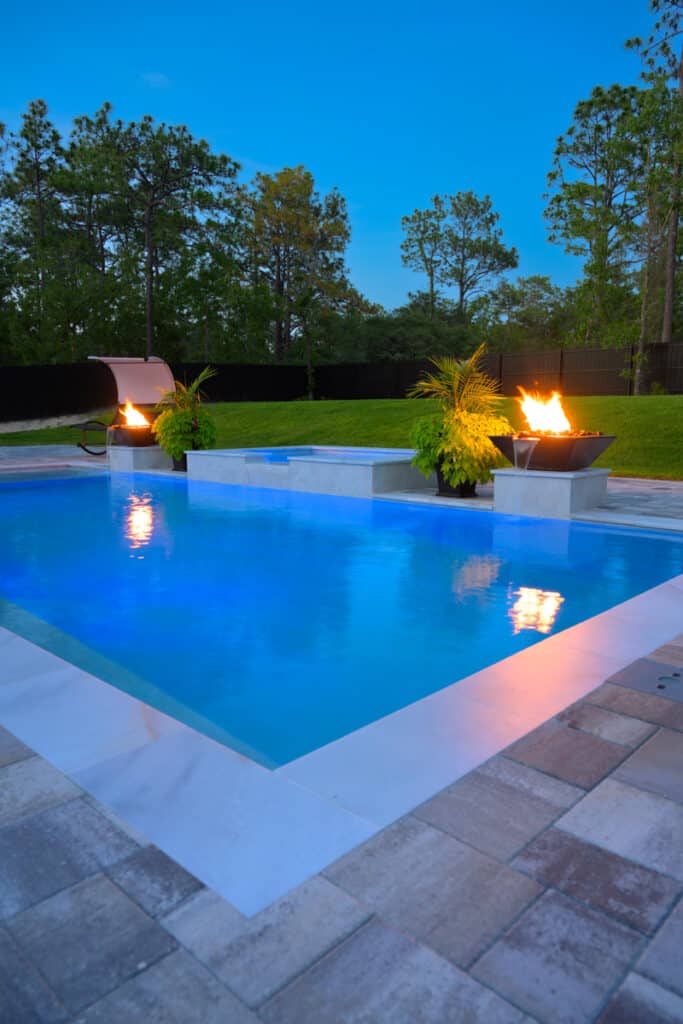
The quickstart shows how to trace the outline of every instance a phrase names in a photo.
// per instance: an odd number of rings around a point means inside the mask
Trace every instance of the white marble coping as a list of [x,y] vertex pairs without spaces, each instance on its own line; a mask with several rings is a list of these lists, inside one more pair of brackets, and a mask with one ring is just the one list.
[[532,470],[513,467],[491,469],[492,476],[513,477],[525,480],[544,479],[557,479],[562,481],[573,480],[581,480],[592,477],[608,477],[611,472],[609,468],[589,467],[584,469],[563,471],[557,470]]
[[605,678],[680,633],[683,610],[683,576],[679,576],[290,763],[271,771],[1,627],[0,631],[0,722],[17,736],[244,913],[251,916],[373,834],[600,684]]

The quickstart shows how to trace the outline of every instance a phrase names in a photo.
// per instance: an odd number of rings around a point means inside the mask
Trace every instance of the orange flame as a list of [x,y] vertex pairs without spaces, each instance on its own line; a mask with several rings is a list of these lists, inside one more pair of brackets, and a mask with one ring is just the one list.
[[149,426],[149,420],[140,411],[135,408],[129,400],[127,400],[125,406],[120,410],[126,421],[126,425],[130,427],[145,426]]
[[564,599],[560,593],[544,591],[537,588],[521,587],[513,593],[517,600],[510,610],[508,615],[512,619],[514,635],[525,629],[534,630],[543,634],[548,634],[551,630]]
[[572,427],[563,409],[561,402],[561,395],[553,390],[549,399],[545,399],[537,393],[527,393],[524,388],[518,387],[522,397],[517,399],[520,403],[524,415],[531,431],[535,433],[560,434],[571,431]]

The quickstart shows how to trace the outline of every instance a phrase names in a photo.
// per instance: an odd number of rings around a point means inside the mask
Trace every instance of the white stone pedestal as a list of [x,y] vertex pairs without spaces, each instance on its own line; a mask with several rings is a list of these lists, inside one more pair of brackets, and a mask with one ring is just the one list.
[[158,469],[172,469],[173,465],[172,459],[157,445],[141,447],[110,445],[108,449],[108,461],[110,472],[131,472]]
[[507,514],[557,518],[570,518],[573,514],[598,505],[606,497],[607,481],[610,469],[590,468],[584,470],[569,472],[509,469],[493,470],[494,480],[494,511]]

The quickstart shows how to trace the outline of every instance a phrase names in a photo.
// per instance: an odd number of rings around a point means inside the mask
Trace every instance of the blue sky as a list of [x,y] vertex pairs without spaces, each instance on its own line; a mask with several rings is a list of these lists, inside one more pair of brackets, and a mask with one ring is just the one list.
[[556,138],[569,126],[574,106],[598,84],[637,82],[640,62],[622,46],[628,36],[647,33],[651,23],[646,0],[577,0],[560,4],[542,0],[400,4],[383,1],[334,5],[303,3],[215,4],[125,3],[110,7],[90,3],[28,4],[11,0],[3,18],[3,43],[0,49],[0,119],[15,129],[30,99],[45,98],[55,125],[67,133],[74,115],[92,112],[109,99],[116,116],[129,121],[146,113],[169,123],[182,123],[243,165],[243,177],[304,163],[323,192],[336,185],[347,199],[353,232],[348,258],[352,281],[367,297],[392,309],[425,283],[421,276],[400,266],[401,216],[427,206],[435,192],[490,193],[507,241],[520,251],[519,275],[547,274],[559,285],[571,284],[580,274],[580,263],[546,241],[542,196]]

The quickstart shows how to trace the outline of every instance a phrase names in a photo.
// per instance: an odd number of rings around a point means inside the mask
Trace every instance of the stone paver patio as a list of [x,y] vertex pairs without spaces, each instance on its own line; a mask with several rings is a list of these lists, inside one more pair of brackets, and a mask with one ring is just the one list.
[[584,1024],[682,1024],[683,1007],[683,633],[413,811],[262,912],[249,919],[161,853],[5,730],[0,730],[0,1024],[420,1024]]

